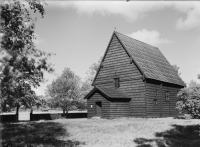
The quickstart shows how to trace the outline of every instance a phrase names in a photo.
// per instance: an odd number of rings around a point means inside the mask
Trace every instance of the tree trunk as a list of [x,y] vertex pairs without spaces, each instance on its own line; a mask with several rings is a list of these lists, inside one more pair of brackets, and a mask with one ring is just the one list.
[[63,109],[63,115],[65,118],[65,109]]
[[19,111],[19,105],[17,105],[16,110],[16,123],[18,121]]
[[33,109],[31,107],[31,113],[30,111],[31,115],[33,113]]
[[68,118],[68,110],[66,110],[66,118]]

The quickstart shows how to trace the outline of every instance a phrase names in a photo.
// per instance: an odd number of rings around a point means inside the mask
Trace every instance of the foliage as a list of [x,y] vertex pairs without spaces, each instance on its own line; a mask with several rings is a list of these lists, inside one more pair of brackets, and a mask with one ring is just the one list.
[[37,111],[39,108],[43,108],[41,107],[46,108],[48,106],[46,97],[42,95],[37,95],[37,99],[38,98],[36,102]]
[[172,65],[172,66],[176,72],[177,72],[180,77],[181,73],[179,73],[179,68],[181,68],[176,65]]
[[179,72],[179,68],[181,68],[176,65],[172,65],[172,66],[179,76],[185,85],[187,85],[180,76],[182,74]]
[[200,84],[196,83],[195,81],[191,81],[191,84],[190,82],[189,87],[184,88],[179,91],[178,96],[179,99],[177,103],[176,102],[176,107],[178,111],[183,112],[184,110],[188,112],[187,113],[191,115],[193,119],[194,118],[200,118]]
[[51,100],[49,102],[51,103],[52,107],[59,107],[63,109],[65,114],[65,110],[68,112],[74,106],[81,102],[80,97],[81,92],[80,91],[80,85],[81,81],[79,77],[72,71],[68,68],[65,68],[62,74],[55,80],[53,80],[51,84],[47,86],[47,96],[48,94],[51,98]]
[[100,57],[100,59],[96,62],[92,64],[89,68],[88,72],[87,73],[87,79],[91,81],[92,82],[97,72],[102,59],[102,57]]
[[1,28],[0,32],[1,36],[0,60],[1,70],[0,75],[1,73],[1,107],[4,112],[7,106],[11,108],[16,107],[18,108],[22,105],[29,108],[36,103],[37,99],[35,92],[31,89],[34,87],[38,87],[43,80],[43,71],[52,72],[53,70],[51,64],[48,64],[48,59],[52,54],[44,52],[36,48],[36,47],[33,41],[37,37],[34,33],[35,25],[36,18],[31,17],[31,13],[29,11],[33,10],[35,12],[39,12],[43,18],[45,13],[44,8],[42,4],[39,0],[28,0],[22,1],[18,0],[2,1],[1,4]]
[[89,68],[88,73],[87,71],[87,76],[84,82],[83,81],[82,89],[81,91],[83,92],[83,96],[84,96],[91,90],[93,86],[92,87],[92,83],[97,72],[102,59],[102,57],[100,57],[100,59],[96,62],[92,64]]
[[198,73],[197,78],[200,79],[200,74],[199,75]]

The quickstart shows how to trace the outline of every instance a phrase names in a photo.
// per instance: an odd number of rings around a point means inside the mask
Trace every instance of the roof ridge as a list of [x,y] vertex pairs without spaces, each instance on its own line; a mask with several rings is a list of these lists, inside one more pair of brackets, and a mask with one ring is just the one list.
[[158,47],[156,47],[141,41],[131,37],[123,34],[116,31],[114,32],[117,33],[118,33],[124,36],[137,41],[138,42],[145,44],[154,48],[158,49]]

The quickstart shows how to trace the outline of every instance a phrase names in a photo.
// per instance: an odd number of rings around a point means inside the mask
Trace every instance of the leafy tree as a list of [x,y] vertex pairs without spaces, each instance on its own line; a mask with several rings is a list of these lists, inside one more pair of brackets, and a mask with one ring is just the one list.
[[53,80],[51,84],[47,86],[47,88],[46,92],[51,98],[51,102],[50,102],[53,107],[59,107],[63,109],[63,113],[65,116],[65,112],[69,113],[68,112],[73,106],[77,105],[80,101],[80,85],[81,81],[79,77],[72,71],[68,68],[65,68],[62,74],[55,80]]
[[11,0],[9,1],[2,1],[0,5],[1,17],[1,27],[0,31],[1,37],[1,45],[0,52],[3,56],[0,56],[1,74],[1,107],[3,111],[6,110],[7,105],[11,108],[16,107],[16,113],[18,115],[19,107],[23,105],[24,107],[29,108],[36,104],[37,98],[32,88],[37,88],[43,80],[43,71],[52,72],[53,70],[52,65],[48,63],[48,59],[52,54],[44,52],[36,48],[36,47],[33,41],[37,37],[34,33],[35,25],[36,18],[32,17],[30,11],[39,12],[43,18],[45,13],[44,8],[42,4],[39,0],[27,0],[23,1],[19,0]]
[[179,99],[177,103],[176,102],[176,107],[179,112],[181,112],[185,111],[193,117],[191,118],[200,118],[200,84],[196,83],[195,81],[191,81],[188,87],[184,88],[179,91],[178,96]]
[[[181,73],[179,72],[179,68],[181,68],[176,65],[172,65],[172,66],[179,76],[182,80],[182,78],[180,77]],[[181,81],[183,81],[185,85],[187,85],[183,80]]]
[[172,65],[172,66],[174,69],[178,74],[180,77],[181,73],[179,72],[179,68],[181,68],[176,65]]
[[198,73],[197,78],[200,79],[200,74],[199,75]]
[[88,94],[89,91],[93,88],[92,83],[97,72],[102,59],[102,57],[100,57],[100,59],[96,62],[92,64],[89,68],[89,69],[87,73],[87,75],[85,79],[82,83],[81,90],[81,102],[79,102],[78,107],[79,109],[83,110],[87,108],[86,100],[83,99],[86,94]]
[[82,85],[81,89],[83,97],[93,88],[92,83],[97,72],[102,59],[102,57],[100,57],[100,59],[96,62],[94,63],[90,66],[88,71],[87,74],[86,78]]
[[42,107],[44,108],[45,107],[46,108],[48,106],[46,97],[42,95],[37,95],[38,100],[36,102],[36,106],[37,110]]
[[96,62],[92,64],[89,68],[88,72],[87,73],[87,81],[88,79],[91,83],[92,82],[97,72],[102,59],[102,57],[100,57],[100,59]]

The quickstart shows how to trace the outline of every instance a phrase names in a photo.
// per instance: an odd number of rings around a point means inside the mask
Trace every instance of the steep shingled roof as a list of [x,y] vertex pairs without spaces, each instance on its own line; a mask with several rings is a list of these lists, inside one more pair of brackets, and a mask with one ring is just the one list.
[[114,88],[110,88],[99,86],[95,86],[85,97],[84,99],[86,99],[90,97],[94,92],[98,91],[104,95],[108,98],[112,98],[110,99],[115,98],[132,98],[130,97],[126,94],[121,91],[120,89]]
[[131,56],[136,63],[142,71],[144,74],[146,78],[153,79],[178,85],[185,86],[184,82],[182,80],[177,73],[166,59],[158,48],[152,46],[124,35],[120,33],[116,32],[114,32],[121,43],[127,51]]

